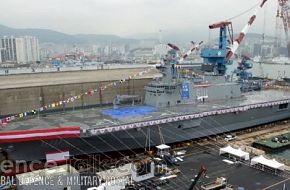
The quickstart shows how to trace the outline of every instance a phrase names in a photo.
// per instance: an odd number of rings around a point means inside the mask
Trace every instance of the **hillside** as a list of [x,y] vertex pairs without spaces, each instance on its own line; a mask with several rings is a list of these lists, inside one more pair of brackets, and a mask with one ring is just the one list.
[[18,29],[12,28],[2,25],[0,25],[0,36],[23,36],[27,35],[32,36],[36,36],[39,40],[42,43],[46,42],[50,42],[58,44],[83,44],[104,43],[133,43],[137,41],[137,40],[125,38],[122,38],[118,36],[114,35],[104,35],[88,34],[84,34],[72,35],[46,29]]

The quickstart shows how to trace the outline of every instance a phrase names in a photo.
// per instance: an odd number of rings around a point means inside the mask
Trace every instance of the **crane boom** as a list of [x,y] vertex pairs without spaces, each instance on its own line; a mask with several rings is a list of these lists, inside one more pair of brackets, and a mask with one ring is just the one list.
[[196,175],[190,187],[189,186],[189,190],[193,190],[193,189],[202,175],[203,174],[207,171],[207,168],[205,166],[201,166],[201,167],[198,174]]
[[[288,56],[290,56],[290,43],[289,39],[290,23],[290,8],[289,1],[287,0],[278,0],[278,6],[276,18],[276,30],[278,30],[280,29],[278,23],[279,22],[278,19],[280,19],[282,20],[284,32],[288,50]],[[277,48],[278,46],[278,38],[277,34],[279,34],[276,32],[277,41],[276,42]]]
[[193,52],[198,49],[203,42],[202,40],[201,42],[195,45],[193,42],[194,46],[194,47],[188,51],[187,50],[186,54],[183,55],[179,61],[180,64],[185,58],[186,58]]
[[[212,65],[209,67],[212,67],[211,72],[213,72],[218,75],[224,75],[226,72],[226,63],[227,65],[226,59],[227,47],[228,41],[232,42],[232,24],[233,23],[225,21],[227,22],[221,22],[210,25],[209,26],[210,29],[220,28],[219,37],[219,44],[217,49],[213,48],[206,48],[202,49],[201,53],[201,57],[205,59],[203,65]],[[228,36],[227,32],[228,32],[230,36],[230,40],[228,40]]]
[[218,28],[225,27],[233,23],[229,21],[224,21],[222,22],[216,23],[208,26],[210,27],[208,28],[213,29]]
[[246,34],[248,33],[249,29],[255,20],[258,13],[263,7],[267,0],[262,0],[262,3],[256,8],[254,13],[250,18],[248,21],[248,22],[244,27],[237,38],[235,40],[233,43],[232,47],[231,47],[226,56],[226,59],[228,62],[235,53],[239,46],[243,40]]
[[173,49],[177,51],[180,51],[180,49],[175,45],[171,43],[166,44]]

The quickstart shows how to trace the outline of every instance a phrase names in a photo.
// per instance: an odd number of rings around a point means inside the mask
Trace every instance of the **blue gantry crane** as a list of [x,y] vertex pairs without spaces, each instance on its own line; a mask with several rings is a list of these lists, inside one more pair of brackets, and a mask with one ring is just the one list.
[[213,72],[218,75],[225,75],[226,71],[226,65],[231,64],[232,64],[232,60],[227,60],[226,56],[228,51],[228,47],[233,43],[233,33],[232,22],[226,21],[210,25],[209,28],[212,29],[220,28],[219,37],[219,41],[218,48],[206,48],[202,49],[201,53],[201,57],[204,59],[203,70],[209,72]]
[[[201,52],[201,57],[205,60],[202,66],[202,70],[206,72],[214,73],[216,75],[226,75],[227,65],[234,63],[230,58],[238,47],[245,35],[242,31],[239,36],[234,42],[233,37],[233,32],[232,23],[228,21],[220,22],[209,26],[210,29],[214,29],[218,28],[220,29],[218,47],[216,48],[204,48]],[[242,58],[237,67],[233,73],[238,77],[238,81],[241,85],[241,91],[243,92],[255,90],[260,90],[262,85],[261,81],[257,81],[252,79],[252,73],[248,70],[252,69],[253,65],[250,58],[246,55],[242,55]],[[231,48],[235,47],[235,50],[231,49]]]
[[[232,22],[228,21],[225,21],[210,25],[209,28],[212,29],[220,28],[219,41],[218,48],[206,48],[201,51],[201,55],[204,59],[203,70],[209,72],[214,72],[214,74],[219,75],[225,75],[226,71],[226,65],[231,64],[232,64],[232,60],[231,59],[232,57],[236,52],[241,43],[248,32],[250,28],[256,19],[258,13],[263,7],[267,0],[262,0],[261,4],[260,5],[256,7],[254,14],[250,17],[248,21],[239,34],[235,40],[233,40],[233,35]],[[227,34],[227,33],[229,33],[229,38]]]

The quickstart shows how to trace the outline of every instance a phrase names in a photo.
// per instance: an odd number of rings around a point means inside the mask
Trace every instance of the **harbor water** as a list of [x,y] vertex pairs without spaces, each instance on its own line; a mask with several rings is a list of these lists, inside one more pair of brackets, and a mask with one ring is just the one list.
[[[254,62],[253,67],[250,71],[253,75],[253,76],[260,77],[265,77],[273,79],[280,79],[284,77],[290,77],[290,65],[276,64],[263,64],[255,63]],[[238,64],[234,64],[229,66],[228,67],[228,72],[229,74],[236,69],[237,65]]]

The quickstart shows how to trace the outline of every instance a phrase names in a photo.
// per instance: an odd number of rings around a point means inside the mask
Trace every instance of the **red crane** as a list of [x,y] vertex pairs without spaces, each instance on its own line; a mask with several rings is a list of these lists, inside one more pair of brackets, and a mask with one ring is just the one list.
[[[200,49],[199,48],[203,43],[203,41],[202,41],[197,44],[195,42],[191,41],[191,43],[193,46],[193,48],[192,48],[185,53],[185,54],[181,56],[180,60],[177,62],[180,63],[184,61],[184,59],[185,59],[193,52],[196,50]],[[177,46],[171,43],[166,44],[171,48],[174,49],[174,50],[179,52],[180,50],[181,49]]]
[[248,32],[251,26],[255,20],[259,11],[262,9],[267,0],[262,0],[261,4],[256,8],[254,13],[249,19],[247,23],[242,30],[238,36],[234,41],[232,47],[231,47],[229,52],[228,50],[226,57],[226,58],[228,62],[231,58],[236,52],[239,46]]
[[195,177],[190,187],[189,186],[189,190],[193,190],[195,186],[200,178],[207,170],[207,168],[206,167],[202,165],[200,168],[199,172]]
[[[287,0],[278,0],[278,5],[276,17],[276,22],[279,22],[279,18],[280,19],[282,20],[284,32],[288,50],[288,56],[290,56],[290,43],[289,39],[290,21],[290,10],[289,1]],[[278,23],[276,23],[276,30],[278,30],[280,29]]]

